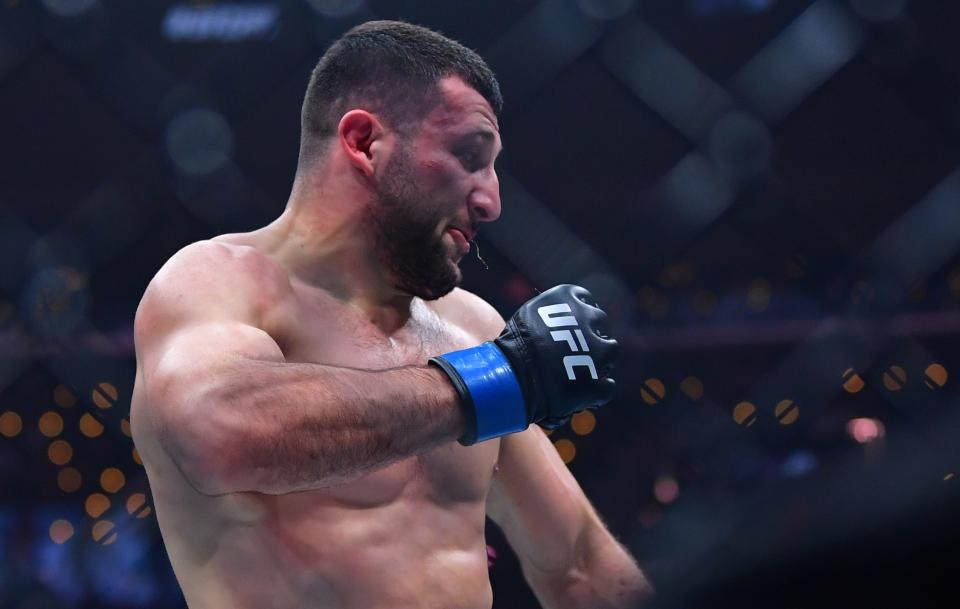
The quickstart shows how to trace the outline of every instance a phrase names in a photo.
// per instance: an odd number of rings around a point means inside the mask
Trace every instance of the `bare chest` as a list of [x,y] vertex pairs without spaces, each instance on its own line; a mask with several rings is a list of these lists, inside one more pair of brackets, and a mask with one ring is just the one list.
[[[415,307],[408,324],[390,335],[384,333],[352,307],[335,303],[313,304],[291,303],[284,319],[288,321],[280,334],[280,345],[288,362],[307,362],[343,367],[377,370],[413,365],[422,366],[434,355],[475,345],[485,339],[473,335],[449,320],[444,319],[423,303]],[[297,501],[332,503],[344,507],[367,508],[387,505],[401,500],[447,504],[482,502],[486,496],[499,452],[499,439],[468,447],[452,442],[412,457],[391,463],[353,482],[309,492],[310,497],[299,497]]]

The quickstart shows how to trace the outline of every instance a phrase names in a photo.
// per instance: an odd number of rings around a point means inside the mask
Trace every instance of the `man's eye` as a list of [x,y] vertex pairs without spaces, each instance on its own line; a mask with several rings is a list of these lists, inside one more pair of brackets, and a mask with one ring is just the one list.
[[483,167],[483,164],[478,154],[473,151],[465,151],[460,154],[460,157],[465,167],[473,171],[477,170]]

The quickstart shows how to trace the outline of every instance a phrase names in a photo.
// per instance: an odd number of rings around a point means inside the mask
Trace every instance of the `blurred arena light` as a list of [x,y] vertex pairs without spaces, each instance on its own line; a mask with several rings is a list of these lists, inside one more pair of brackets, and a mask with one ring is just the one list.
[[593,432],[596,426],[596,417],[591,410],[584,410],[574,415],[571,420],[571,427],[575,434],[582,436],[587,435]]
[[885,425],[880,421],[872,418],[856,418],[849,421],[846,425],[846,430],[848,435],[859,444],[865,444],[885,438]]
[[22,431],[23,425],[20,415],[12,411],[5,411],[0,417],[0,434],[10,438],[16,437]]
[[854,11],[861,17],[867,20],[875,22],[887,22],[895,20],[901,16],[906,5],[906,0],[849,0]]
[[656,236],[659,240],[658,247],[663,257],[668,258],[681,249],[696,235],[729,207],[734,199],[733,185],[709,158],[698,152],[691,152],[665,175],[655,189],[660,194],[647,207],[649,216],[657,218],[659,224]]
[[69,540],[74,534],[74,529],[71,523],[64,519],[59,519],[50,524],[49,530],[49,535],[52,541],[57,544],[62,544]]
[[42,4],[46,10],[57,17],[68,18],[77,17],[91,10],[98,4],[97,0],[42,0]]
[[735,181],[745,180],[759,175],[769,166],[773,152],[774,142],[768,128],[760,121],[746,113],[740,112],[731,112],[718,120],[711,129],[707,140],[711,158],[725,176]]
[[104,430],[104,425],[89,413],[83,413],[79,422],[79,428],[81,433],[88,438],[95,438],[100,436]]
[[64,493],[72,493],[77,491],[81,486],[83,481],[82,474],[75,467],[65,467],[58,472],[57,479],[58,486]]
[[85,276],[72,267],[44,268],[31,278],[22,295],[22,309],[26,314],[32,328],[39,336],[56,339],[62,339],[74,333],[84,323],[89,305],[89,299]]
[[49,438],[55,438],[63,431],[64,425],[62,417],[57,412],[49,411],[40,416],[38,423],[38,427],[41,434]]
[[811,472],[818,466],[819,462],[815,454],[808,450],[801,449],[791,453],[781,465],[781,472],[784,477],[791,478],[799,477]]
[[923,384],[929,389],[933,390],[942,388],[946,384],[948,377],[948,372],[944,366],[938,363],[932,363],[924,370]]
[[66,231],[52,231],[35,240],[26,252],[26,268],[38,271],[51,268],[69,268],[76,272],[82,272],[88,269],[90,265],[86,244],[81,242],[79,237]]
[[316,13],[323,17],[332,18],[341,18],[357,12],[364,8],[365,4],[365,0],[307,0],[308,3]]
[[679,486],[675,478],[669,475],[662,475],[655,480],[654,489],[654,495],[659,503],[664,505],[668,505],[674,502],[679,497]]
[[96,492],[89,495],[84,502],[85,513],[92,518],[98,518],[111,508],[111,504],[110,500],[106,495]]
[[73,457],[73,449],[69,442],[62,440],[55,440],[48,446],[48,458],[53,464],[62,466],[67,464]]
[[234,139],[232,129],[221,114],[209,108],[192,108],[179,113],[168,123],[164,137],[166,148],[170,158],[179,171],[189,176],[198,176],[211,173],[226,163],[231,153]]
[[689,399],[695,402],[700,400],[703,396],[704,392],[704,387],[702,381],[695,376],[688,376],[681,381],[680,386],[681,392],[685,394]]
[[757,314],[766,311],[769,306],[771,295],[771,285],[767,280],[760,278],[752,280],[747,290],[746,299],[746,304],[749,309]]
[[692,14],[699,17],[708,17],[719,14],[740,12],[743,13],[755,13],[764,11],[768,9],[774,4],[776,0],[688,0],[687,3]]
[[895,282],[893,294],[884,293],[885,297],[899,300],[903,298],[907,289],[932,273],[960,248],[960,186],[960,168],[950,174],[899,219],[888,227],[878,238],[867,255],[867,263],[886,283]]
[[636,0],[577,0],[577,3],[582,11],[588,16],[599,19],[613,19],[621,17],[633,9],[637,2]]
[[576,448],[573,442],[569,439],[563,438],[554,442],[554,446],[562,460],[566,464],[572,462],[576,455]]
[[279,25],[280,7],[269,3],[244,4],[234,3],[217,3],[219,4],[175,5],[169,8],[162,22],[162,31],[165,37],[176,42],[222,41],[227,42],[268,38],[277,31]]
[[732,84],[735,90],[755,108],[768,123],[779,122],[805,98],[856,55],[862,44],[862,32],[858,23],[841,7],[832,2],[822,0],[813,4],[777,37],[750,60],[734,78]]
[[554,78],[595,43],[604,33],[604,21],[586,18],[581,10],[565,0],[542,0],[509,29],[484,55],[500,82],[502,91],[511,91],[511,104],[518,106],[531,97],[543,86]]
[[606,39],[601,48],[601,58],[605,66],[627,86],[645,103],[686,136],[694,140],[699,139],[732,103],[726,92],[648,25],[640,20],[634,20]]

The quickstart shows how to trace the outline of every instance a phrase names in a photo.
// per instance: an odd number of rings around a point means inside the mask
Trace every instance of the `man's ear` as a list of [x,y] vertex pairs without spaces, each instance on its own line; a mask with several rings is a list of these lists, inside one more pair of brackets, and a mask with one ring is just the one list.
[[367,177],[372,176],[378,166],[382,161],[384,153],[388,153],[392,143],[392,139],[376,116],[367,111],[359,109],[355,109],[346,113],[341,119],[338,126],[338,140],[342,150],[351,164]]

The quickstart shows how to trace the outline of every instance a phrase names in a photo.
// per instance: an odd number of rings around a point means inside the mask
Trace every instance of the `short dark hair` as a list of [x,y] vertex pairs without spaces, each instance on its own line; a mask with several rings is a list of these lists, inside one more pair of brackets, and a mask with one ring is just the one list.
[[300,166],[320,159],[330,138],[335,135],[341,118],[350,109],[363,108],[383,118],[391,128],[406,134],[413,133],[413,128],[439,100],[438,81],[447,76],[458,76],[486,99],[498,117],[502,109],[503,102],[498,83],[492,71],[477,53],[433,30],[401,21],[370,21],[352,28],[332,44],[320,59],[312,72],[301,111]]

